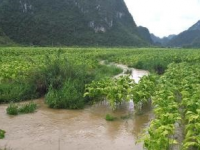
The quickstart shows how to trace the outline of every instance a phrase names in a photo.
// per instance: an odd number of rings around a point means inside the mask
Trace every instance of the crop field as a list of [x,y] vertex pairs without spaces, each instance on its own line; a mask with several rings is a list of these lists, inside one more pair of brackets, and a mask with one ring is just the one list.
[[[50,108],[63,109],[80,109],[89,104],[106,99],[114,111],[122,102],[132,100],[137,111],[143,111],[143,106],[150,103],[153,108],[154,118],[150,123],[149,127],[145,130],[139,141],[143,142],[144,149],[151,150],[167,150],[171,149],[190,150],[200,150],[200,56],[200,49],[194,49],[146,48],[51,48],[47,47],[43,48],[25,47],[0,47],[0,104],[15,102],[45,97],[45,102]],[[112,78],[123,70],[113,65],[107,65],[105,64],[114,63],[127,65],[129,67],[146,70],[150,72],[149,76],[144,76],[137,84],[127,76],[116,78]],[[100,63],[103,59],[105,65]]]

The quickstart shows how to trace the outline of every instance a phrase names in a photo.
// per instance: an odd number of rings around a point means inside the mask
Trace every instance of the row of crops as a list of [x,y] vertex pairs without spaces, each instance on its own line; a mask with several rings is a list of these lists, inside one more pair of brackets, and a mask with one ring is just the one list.
[[[91,97],[100,97],[102,96],[109,100],[110,105],[115,109],[115,105],[127,100],[132,99],[136,107],[142,108],[140,106],[152,101],[155,118],[152,120],[149,127],[140,140],[144,143],[144,148],[150,150],[167,150],[172,149],[195,150],[200,149],[200,86],[200,76],[199,55],[197,52],[195,57],[193,51],[191,50],[189,55],[188,51],[183,55],[180,50],[180,56],[173,56],[173,53],[163,53],[157,65],[163,66],[165,61],[168,65],[162,67],[166,67],[162,75],[158,75],[152,74],[147,77],[143,77],[138,84],[126,77],[122,77],[118,79],[111,79],[99,81],[95,81],[87,86],[87,91],[85,94]],[[115,56],[113,58],[113,62],[117,58],[119,63],[122,59]],[[149,65],[148,57],[146,62],[141,62],[145,65]],[[159,70],[155,66],[149,69],[154,69],[155,72]],[[169,60],[165,59],[164,56],[168,54]],[[130,64],[133,62],[131,61],[125,63]],[[168,61],[172,59],[170,64]],[[178,53],[179,51],[174,52]]]
[[54,59],[57,52],[59,50],[63,57],[67,57],[68,60],[76,64],[86,64],[91,69],[96,67],[99,60],[107,60],[111,62],[115,62],[127,65],[130,67],[134,67],[148,70],[153,71],[161,72],[166,69],[167,65],[173,62],[177,63],[184,62],[199,62],[200,59],[199,50],[194,50],[184,49],[180,50],[166,49],[159,49],[145,48],[141,49],[121,48],[61,48],[24,48],[20,47],[12,48],[6,48],[2,47],[4,48],[0,48],[0,82],[7,80],[13,79],[28,75],[29,71],[43,66],[47,63],[45,58],[48,56]]
[[[196,150],[200,149],[200,68],[199,64],[200,60],[200,52],[196,49],[161,49],[145,48],[141,49],[131,48],[22,48],[19,47],[15,48],[0,48],[0,103],[5,102],[18,101],[41,96],[40,94],[44,94],[49,107],[56,108],[72,108],[70,109],[82,108],[86,102],[90,102],[92,99],[99,100],[106,98],[109,102],[113,110],[124,101],[133,100],[136,107],[141,111],[144,104],[148,103],[152,103],[155,117],[151,122],[149,127],[145,132],[141,139],[144,144],[144,148],[150,150],[166,150],[171,149]],[[112,62],[124,64],[130,67],[145,69],[151,71],[150,75],[142,78],[138,84],[131,80],[126,76],[115,79],[110,77],[120,72],[121,70],[112,66],[106,66],[99,63],[103,59]],[[43,93],[37,93],[39,88],[41,92],[41,88],[45,87]]]
[[144,146],[149,150],[160,149],[162,150],[173,149],[173,147],[177,147],[177,149],[189,150],[190,149],[200,149],[200,115],[200,68],[198,63],[171,63],[165,73],[157,80],[154,93],[151,96],[152,102],[154,106],[154,110],[155,118],[151,123],[148,129],[148,135],[144,135]]
[[198,64],[182,63],[177,64],[173,63],[168,66],[168,68],[165,73],[161,76],[155,75],[151,75],[143,77],[138,84],[133,81],[127,76],[121,77],[117,79],[109,79],[98,81],[94,81],[90,84],[87,85],[86,91],[85,95],[87,95],[96,99],[100,97],[106,97],[112,108],[115,109],[117,105],[124,101],[128,101],[132,99],[135,105],[136,110],[142,111],[142,106],[147,103],[152,102],[153,105],[155,117],[151,122],[149,127],[142,137],[140,141],[144,142],[144,147],[149,150],[159,150],[180,149],[187,150],[200,149],[200,67]]

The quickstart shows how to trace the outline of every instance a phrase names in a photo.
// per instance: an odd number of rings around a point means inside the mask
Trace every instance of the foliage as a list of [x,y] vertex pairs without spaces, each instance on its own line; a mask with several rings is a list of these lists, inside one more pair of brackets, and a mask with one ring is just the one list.
[[6,110],[7,112],[7,114],[12,115],[18,115],[18,105],[14,104],[15,103],[10,103]]
[[[144,143],[144,147],[149,150],[160,149],[166,150],[173,146],[174,144],[178,144],[182,145],[182,150],[195,149],[199,149],[199,144],[200,146],[198,135],[199,137],[199,119],[200,113],[199,97],[200,99],[199,91],[200,87],[199,80],[200,76],[199,75],[200,69],[198,63],[183,63],[177,64],[173,63],[169,65],[167,70],[164,75],[160,78],[155,91],[156,91],[152,98],[153,103],[154,107],[155,118],[152,122],[148,130],[148,134],[143,137]],[[175,124],[179,122],[185,122],[185,138],[183,143],[177,143],[176,139],[174,139],[175,129]]]
[[[192,149],[199,149],[199,123],[200,107],[199,103],[200,95],[200,69],[199,65],[200,61],[199,49],[159,49],[145,48],[141,49],[129,48],[67,48],[60,49],[56,48],[5,48],[0,48],[0,98],[1,102],[19,101],[30,98],[35,95],[45,95],[46,101],[49,106],[53,108],[69,108],[73,109],[82,108],[86,103],[93,102],[93,98],[97,101],[107,99],[113,109],[125,101],[133,100],[135,105],[140,109],[144,103],[152,102],[155,117],[151,122],[142,139],[143,140],[145,149],[153,150],[162,149],[164,150],[172,148],[175,144],[181,145],[183,150]],[[100,60],[105,60],[112,62],[124,64],[133,67],[137,66],[138,68],[150,70],[151,74],[142,78],[138,84],[134,83],[128,76],[117,78],[110,78],[122,71],[112,66],[106,66],[99,64]],[[175,136],[176,126],[180,122],[184,128],[183,132],[185,136],[182,142],[176,140]],[[162,75],[154,75],[155,72]],[[82,96],[85,91],[85,97]],[[14,104],[12,107],[16,107]]]
[[5,133],[6,133],[4,130],[0,129],[0,139],[3,139],[5,137]]
[[[46,97],[50,98],[49,95],[56,97],[54,93],[58,93],[63,95],[66,99],[67,94],[62,90],[66,90],[67,84],[64,88],[64,83],[70,82],[73,88],[69,89],[68,92],[70,93],[68,98],[72,98],[73,96],[70,92],[71,90],[78,94],[79,96],[74,95],[74,98],[75,99],[80,99],[80,106],[76,107],[81,107],[90,101],[90,99],[82,97],[85,86],[85,84],[90,82],[95,79],[96,80],[108,76],[112,76],[121,72],[122,70],[113,66],[108,66],[100,65],[98,61],[96,60],[99,54],[95,53],[97,56],[93,56],[94,52],[90,50],[88,51],[85,49],[77,49],[76,53],[73,49],[64,49],[34,48],[1,48],[0,51],[1,55],[0,82],[1,82],[0,87],[0,102],[2,103],[11,101],[15,102],[23,100],[36,98],[44,95],[48,93]],[[78,59],[74,59],[75,56]],[[86,59],[89,57],[91,59]]]
[[[17,1],[13,2],[12,0],[1,0],[0,5],[0,26],[8,37],[18,43],[33,46],[31,45],[48,46],[73,45],[96,46],[100,45],[107,46],[120,46],[124,45],[129,46],[139,46],[146,45],[146,42],[139,37],[137,30],[136,25],[131,16],[124,2],[125,1],[105,1],[101,0],[92,2],[88,0],[82,1],[67,0],[67,1],[56,0],[43,1],[39,0],[29,1]],[[123,15],[121,17],[120,11]]]
[[7,114],[12,115],[24,114],[31,113],[35,112],[35,111],[37,108],[37,104],[36,104],[32,102],[27,103],[29,104],[25,104],[19,105],[14,103],[10,103],[6,110],[7,112]]
[[92,98],[105,97],[108,101],[113,110],[114,109],[115,109],[118,104],[120,104],[125,101],[129,101],[131,99],[131,95],[130,95],[132,87],[133,85],[134,87],[134,81],[133,81],[128,77],[130,76],[123,76],[121,77],[112,79],[106,78],[108,79],[103,79],[99,81],[94,81],[90,84],[86,85],[86,91],[84,95],[84,96],[88,96]]
[[155,87],[157,76],[149,75],[151,76],[146,76],[142,77],[139,83],[137,84],[131,79],[127,76],[122,76],[118,78],[107,79],[103,79],[99,81],[94,81],[90,84],[86,85],[86,91],[84,95],[84,96],[88,96],[92,98],[98,99],[101,98],[101,99],[105,98],[109,103],[112,108],[112,109],[116,109],[117,105],[122,103],[125,101],[129,101],[132,99],[137,109],[140,110],[143,105],[144,104],[149,102],[155,90]]
[[61,89],[57,90],[58,89],[53,89],[52,85],[51,87],[50,87],[48,92],[46,96],[45,95],[45,100],[47,104],[48,104],[50,108],[62,108],[75,109],[79,109],[84,107],[84,105],[86,102],[83,97],[84,86],[83,82],[81,85],[80,81],[82,80],[74,80],[68,79],[70,80],[66,80],[64,85],[63,85]]
[[4,83],[0,84],[0,103],[5,103],[6,101],[6,103],[11,101],[16,102],[27,99],[30,99],[37,98],[38,93],[36,91],[36,86],[32,83],[26,83],[22,81],[19,82],[17,81],[13,83]]
[[18,108],[18,112],[21,113],[26,113],[24,114],[31,113],[35,112],[35,111],[37,108],[37,104],[32,102],[31,102],[27,104],[24,104]]
[[117,117],[115,117],[109,114],[107,114],[105,118],[106,121],[113,121],[117,119]]

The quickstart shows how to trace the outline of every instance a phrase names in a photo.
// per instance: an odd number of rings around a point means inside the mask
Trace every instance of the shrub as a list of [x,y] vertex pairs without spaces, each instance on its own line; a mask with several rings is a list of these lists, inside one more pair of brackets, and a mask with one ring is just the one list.
[[47,104],[48,104],[50,108],[63,108],[76,109],[83,108],[83,107],[85,103],[83,96],[84,88],[83,89],[84,85],[81,82],[81,80],[79,84],[79,80],[74,80],[68,79],[70,80],[66,80],[64,85],[61,89],[57,90],[58,89],[53,89],[52,86],[50,88],[46,96],[45,95],[45,100]]
[[47,93],[45,96],[45,101],[48,105],[50,108],[71,109],[76,109],[83,108],[86,103],[88,102],[86,98],[83,98],[83,96],[85,88],[85,84],[89,83],[93,78],[94,80],[94,73],[88,72],[86,67],[83,65],[77,65],[71,64],[66,58],[58,59],[60,58],[59,54],[56,59],[54,61],[50,60],[47,66],[44,70],[45,82],[44,81],[45,86],[47,89]]

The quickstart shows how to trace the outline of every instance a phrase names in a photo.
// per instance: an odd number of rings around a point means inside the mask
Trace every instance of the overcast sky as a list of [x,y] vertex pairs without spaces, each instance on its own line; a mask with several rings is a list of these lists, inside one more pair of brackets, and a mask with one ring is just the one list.
[[140,25],[146,27],[150,30],[150,32],[160,37],[167,36],[171,34],[177,34],[187,29],[192,25],[196,23],[200,18],[200,0],[125,0],[127,6],[134,19],[134,20],[138,26]]

